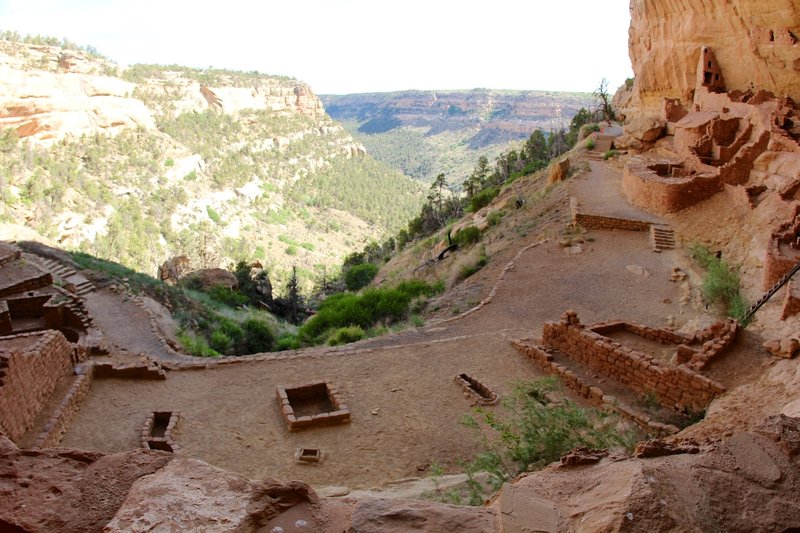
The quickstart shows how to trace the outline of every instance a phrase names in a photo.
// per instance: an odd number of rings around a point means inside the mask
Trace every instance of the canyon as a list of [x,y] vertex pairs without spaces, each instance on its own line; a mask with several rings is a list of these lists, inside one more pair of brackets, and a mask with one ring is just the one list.
[[[483,532],[582,531],[796,531],[800,526],[800,292],[795,275],[800,269],[800,112],[792,70],[800,55],[794,36],[800,24],[800,10],[789,0],[708,0],[700,4],[681,0],[631,0],[630,52],[636,79],[616,97],[625,124],[605,124],[547,169],[515,179],[490,202],[423,241],[413,243],[381,264],[373,286],[405,280],[446,280],[447,291],[429,302],[424,325],[350,344],[219,358],[194,358],[175,350],[163,319],[170,314],[120,280],[82,268],[59,251],[26,241],[0,244],[0,525],[0,531],[144,531],[162,529],[288,532],[468,531]],[[449,474],[486,448],[460,420],[469,413],[486,413],[505,421],[517,381],[547,377],[564,384],[559,393],[527,393],[541,405],[598,407],[616,426],[645,434],[633,449],[578,447],[554,462],[510,478],[480,506],[446,504],[434,463]],[[152,106],[249,105],[255,95],[197,82],[192,91],[160,99],[159,81],[146,84]],[[709,269],[726,264],[736,275],[736,297],[721,305],[708,295]],[[293,106],[309,117],[322,111],[303,89],[273,93],[275,106]],[[410,118],[427,128],[443,113],[428,101],[403,101]],[[480,242],[451,249],[449,233],[479,227]],[[32,127],[19,134],[55,136],[57,120],[50,129]],[[466,278],[458,274],[481,256],[485,264]],[[436,501],[419,500],[421,484]],[[400,114],[374,128],[397,125]]]

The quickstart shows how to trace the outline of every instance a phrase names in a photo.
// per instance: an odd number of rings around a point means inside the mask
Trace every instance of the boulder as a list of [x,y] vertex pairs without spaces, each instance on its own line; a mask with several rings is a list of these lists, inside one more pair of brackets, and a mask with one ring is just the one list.
[[207,269],[202,269],[194,271],[188,274],[182,279],[182,283],[188,286],[195,287],[201,290],[208,290],[216,286],[221,286],[232,290],[238,288],[238,280],[234,274],[224,269],[218,268],[211,268]]
[[565,180],[570,169],[570,162],[569,158],[565,158],[549,166],[548,183],[553,184],[561,182]]
[[637,140],[643,143],[652,143],[662,136],[667,122],[659,118],[642,116],[633,119],[624,126],[624,133]]
[[800,340],[793,337],[787,337],[787,338],[772,340],[765,342],[762,346],[769,352],[778,357],[790,359],[794,357],[800,350]]
[[170,285],[176,285],[184,276],[189,270],[191,262],[189,257],[185,255],[180,255],[168,259],[158,267],[158,278],[166,283]]

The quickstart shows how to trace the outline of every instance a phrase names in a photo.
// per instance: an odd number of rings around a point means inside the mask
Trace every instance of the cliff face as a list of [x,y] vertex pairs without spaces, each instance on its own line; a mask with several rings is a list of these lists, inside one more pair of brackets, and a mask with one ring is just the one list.
[[778,95],[787,95],[800,100],[800,44],[796,43],[800,35],[800,5],[794,0],[707,0],[700,2],[689,0],[631,0],[631,18],[629,51],[636,78],[636,97],[631,104],[645,111],[658,110],[662,97],[680,98],[685,102],[691,101],[702,45],[712,49],[723,72],[727,90],[766,89]]
[[[213,267],[236,262],[236,258],[257,255],[279,268],[294,264],[308,272],[320,264],[334,265],[351,249],[400,226],[418,210],[421,194],[417,184],[366,156],[364,147],[326,114],[321,101],[308,86],[292,78],[247,72],[138,64],[123,70],[93,52],[0,38],[0,168],[9,169],[0,179],[0,224],[17,221],[66,248],[79,248],[154,274],[163,261],[174,255],[189,255],[198,266]],[[201,237],[212,241],[203,246],[194,245]],[[203,257],[202,249],[212,250],[210,257]]]

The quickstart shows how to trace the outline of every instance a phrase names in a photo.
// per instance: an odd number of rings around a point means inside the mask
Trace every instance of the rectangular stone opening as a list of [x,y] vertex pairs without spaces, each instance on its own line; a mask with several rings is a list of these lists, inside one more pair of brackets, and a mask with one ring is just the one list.
[[163,438],[165,435],[171,418],[172,412],[155,412],[154,415],[152,427],[150,433],[152,437]]
[[456,382],[460,384],[464,390],[467,397],[472,399],[476,403],[487,405],[496,404],[499,400],[499,395],[497,394],[487,386],[475,378],[465,373],[456,376]]
[[141,432],[141,447],[146,449],[166,451],[172,453],[176,453],[180,447],[175,441],[173,435],[176,426],[180,416],[179,412],[165,411],[155,411],[149,413],[143,425]]
[[298,450],[297,457],[298,461],[306,463],[315,463],[320,461],[322,456],[321,450],[316,448],[301,448]]
[[175,451],[174,450],[170,443],[162,440],[149,440],[148,445],[149,449],[153,450],[157,450],[164,451],[172,453]]
[[294,411],[295,416],[299,417],[304,416],[312,416],[323,413],[334,411],[335,409],[328,395],[327,385],[324,383],[318,383],[310,386],[294,389],[287,389],[287,395],[290,403]]
[[277,399],[280,405],[281,412],[290,430],[294,431],[315,426],[350,422],[350,413],[346,405],[342,402],[336,389],[328,381],[319,381],[288,387],[277,387]]

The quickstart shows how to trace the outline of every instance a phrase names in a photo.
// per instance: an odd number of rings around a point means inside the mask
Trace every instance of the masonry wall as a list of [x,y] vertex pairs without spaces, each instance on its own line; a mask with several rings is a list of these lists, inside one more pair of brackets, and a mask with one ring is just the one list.
[[714,397],[724,391],[724,387],[684,366],[669,367],[660,364],[650,356],[627,348],[591,330],[562,321],[557,323],[549,322],[544,325],[542,340],[543,344],[557,349],[589,367],[626,385],[636,392],[642,394],[655,392],[662,404],[669,407],[702,411]]
[[91,366],[88,366],[88,372],[75,376],[72,384],[46,423],[42,431],[38,436],[33,447],[38,448],[56,447],[61,439],[80,408],[83,400],[87,395],[91,385],[92,379]]
[[651,170],[643,163],[633,163],[626,165],[623,174],[623,190],[631,203],[649,212],[665,214],[677,212],[709,198],[721,190],[721,185],[718,177],[699,175],[681,178],[669,178],[660,176],[655,172]]
[[48,400],[59,379],[72,373],[72,347],[60,332],[52,331],[38,332],[13,336],[0,339],[0,350],[13,344],[13,350],[0,352],[0,364],[3,368],[4,375],[0,378],[0,424],[6,431],[10,439],[16,442],[31,429],[36,418]]

